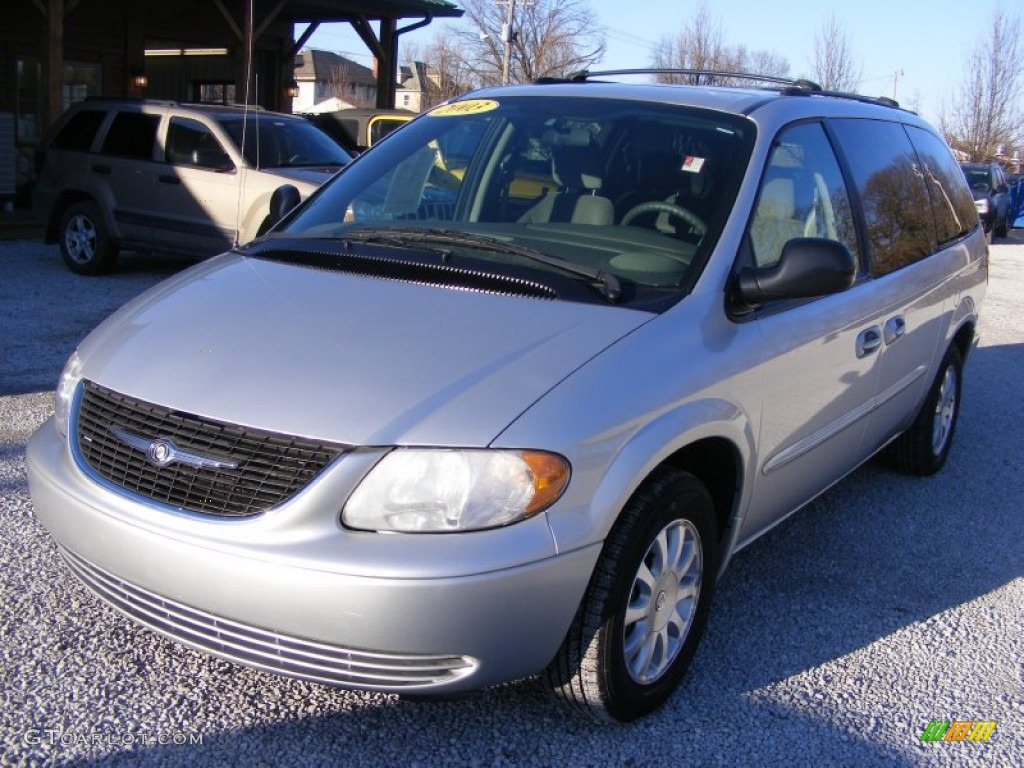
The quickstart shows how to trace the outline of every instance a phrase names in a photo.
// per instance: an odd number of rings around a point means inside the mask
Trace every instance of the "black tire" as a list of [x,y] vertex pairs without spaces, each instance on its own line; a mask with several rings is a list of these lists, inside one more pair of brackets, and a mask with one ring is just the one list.
[[1008,235],[1008,213],[1006,218],[1005,216],[1000,225],[997,220],[995,228],[995,235],[1001,238],[1006,238]]
[[[559,652],[544,673],[544,682],[554,695],[584,714],[599,720],[631,721],[657,708],[673,693],[686,671],[697,648],[706,623],[717,572],[717,534],[711,499],[702,483],[687,472],[664,467],[656,471],[633,495],[607,538],[586,593]],[[668,560],[682,566],[682,589],[678,577],[680,569],[660,569],[659,556],[670,553]],[[629,651],[648,644],[639,640],[653,641],[647,664]],[[633,605],[633,618],[627,621],[627,610]]]
[[67,267],[76,273],[84,275],[99,275],[108,273],[115,267],[117,259],[117,249],[110,240],[102,214],[93,201],[84,200],[72,204],[65,209],[59,223],[58,238],[62,256]]
[[959,350],[954,344],[948,350],[919,413],[911,427],[887,447],[885,457],[890,465],[899,471],[916,476],[930,476],[939,471],[947,459],[952,443],[959,413],[962,384],[962,358]]

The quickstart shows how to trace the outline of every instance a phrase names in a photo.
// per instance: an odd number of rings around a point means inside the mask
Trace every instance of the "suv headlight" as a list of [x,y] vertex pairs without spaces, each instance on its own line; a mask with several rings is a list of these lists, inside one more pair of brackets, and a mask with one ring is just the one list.
[[568,483],[571,468],[564,458],[547,452],[506,450],[396,449],[384,457],[363,479],[344,507],[342,519],[347,526],[358,529],[399,532],[453,532],[485,529],[506,525],[526,519],[544,510],[558,499]]
[[68,437],[70,411],[76,389],[82,377],[82,364],[76,349],[69,358],[62,371],[55,392],[55,422],[58,430],[64,437]]

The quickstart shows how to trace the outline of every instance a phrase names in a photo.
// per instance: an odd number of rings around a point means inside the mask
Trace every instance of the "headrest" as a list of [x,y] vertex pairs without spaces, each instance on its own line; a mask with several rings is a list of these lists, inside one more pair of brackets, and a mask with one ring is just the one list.
[[[552,164],[552,172],[556,181],[560,186],[568,188],[584,188],[588,190],[599,190],[602,185],[602,163],[600,155],[596,149],[590,145],[590,134],[582,130],[575,130],[568,134],[558,134],[564,138],[564,143],[551,144]],[[582,144],[583,138],[576,134],[581,134],[587,140]]]

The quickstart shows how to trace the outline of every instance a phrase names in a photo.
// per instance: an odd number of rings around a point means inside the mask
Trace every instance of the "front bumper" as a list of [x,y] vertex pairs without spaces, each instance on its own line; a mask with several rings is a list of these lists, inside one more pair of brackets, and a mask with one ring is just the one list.
[[[544,516],[496,531],[438,536],[393,536],[345,531],[338,523],[317,532],[308,522],[310,506],[325,501],[314,487],[264,518],[245,522],[199,521],[156,510],[100,486],[80,472],[51,419],[31,439],[28,446],[29,485],[37,517],[50,532],[72,570],[104,600],[133,619],[187,645],[250,666],[298,678],[355,688],[410,693],[456,693],[541,672],[557,651],[580,601],[601,548],[599,544],[510,565],[509,549],[529,549],[549,533]],[[324,557],[333,544],[341,554],[357,546],[362,555],[354,566],[341,555],[335,563]],[[480,567],[493,552],[495,568]],[[306,523],[287,528],[288,517]]]

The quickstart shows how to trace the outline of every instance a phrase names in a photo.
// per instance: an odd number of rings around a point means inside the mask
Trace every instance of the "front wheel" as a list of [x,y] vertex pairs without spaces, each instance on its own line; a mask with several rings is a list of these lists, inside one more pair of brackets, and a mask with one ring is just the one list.
[[689,473],[665,467],[655,472],[633,495],[607,539],[585,595],[560,650],[544,674],[545,683],[557,697],[598,719],[628,722],[659,707],[677,687],[695,653],[707,619],[717,567],[717,536],[711,500],[703,484]]
[[111,241],[101,212],[95,204],[87,199],[71,204],[61,216],[59,228],[59,241],[61,253],[65,263],[73,272],[85,275],[100,275],[111,271],[116,264],[117,250]]
[[911,427],[886,448],[886,457],[891,465],[900,471],[913,475],[928,476],[936,473],[945,463],[953,440],[959,411],[962,379],[962,359],[958,348],[954,344],[948,350],[920,412]]

